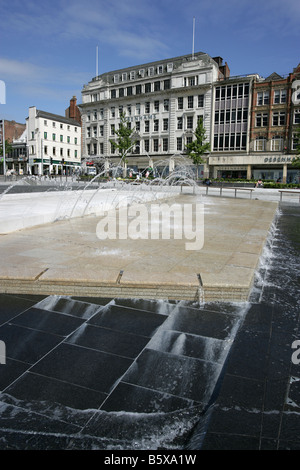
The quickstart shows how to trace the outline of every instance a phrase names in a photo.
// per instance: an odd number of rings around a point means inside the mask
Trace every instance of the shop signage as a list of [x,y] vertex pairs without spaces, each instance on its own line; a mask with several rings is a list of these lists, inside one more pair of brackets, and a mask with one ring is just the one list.
[[294,159],[295,161],[295,157],[286,157],[280,156],[278,157],[265,157],[264,159],[264,163],[291,163]]
[[156,119],[157,115],[158,114],[145,114],[147,115],[142,115],[136,116],[126,117],[126,120],[129,122],[140,121],[145,120]]

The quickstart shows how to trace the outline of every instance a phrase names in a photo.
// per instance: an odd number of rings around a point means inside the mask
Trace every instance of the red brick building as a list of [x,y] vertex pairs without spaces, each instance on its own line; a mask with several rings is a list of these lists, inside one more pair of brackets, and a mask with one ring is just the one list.
[[[23,133],[26,128],[26,124],[24,124],[18,123],[13,120],[12,121],[4,120],[4,126],[5,140],[9,141],[11,143],[15,140],[19,138]],[[2,130],[1,132],[0,140],[2,143]]]
[[77,99],[74,95],[70,101],[70,105],[65,111],[65,117],[72,119],[76,121],[81,124],[82,123],[81,118],[81,113],[79,108],[77,105]]

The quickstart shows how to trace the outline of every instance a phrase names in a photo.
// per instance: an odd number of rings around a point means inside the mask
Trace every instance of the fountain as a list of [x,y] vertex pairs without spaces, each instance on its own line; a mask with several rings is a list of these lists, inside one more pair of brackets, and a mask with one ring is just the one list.
[[[96,284],[103,270],[105,249],[114,254],[121,244],[99,245],[88,232],[87,226],[105,211],[119,210],[123,204],[131,206],[142,202],[147,208],[153,202],[170,200],[184,203],[202,199],[201,190],[196,183],[188,160],[178,156],[176,169],[169,173],[169,160],[156,162],[153,179],[142,175],[139,180],[126,181],[115,179],[103,182],[106,169],[83,185],[55,184],[41,195],[24,197],[21,215],[23,228],[29,216],[33,217],[37,203],[42,205],[27,226],[33,226],[41,222],[52,224],[38,229],[38,259],[33,262],[34,278],[30,285],[40,289],[46,286],[47,294],[40,290],[41,300],[34,300],[17,314],[13,313],[0,328],[0,338],[7,346],[7,363],[14,365],[14,374],[4,378],[1,384],[0,407],[1,448],[40,449],[175,450],[200,448],[198,436],[203,434],[210,411],[216,399],[232,345],[249,311],[250,303],[242,299],[236,302],[221,292],[222,285],[229,284],[229,270],[237,273],[234,278],[238,283],[244,273],[249,276],[258,257],[257,238],[270,230],[267,224],[255,231],[255,217],[240,211],[239,201],[234,201],[233,209],[226,213],[229,218],[232,211],[235,226],[229,221],[225,229],[217,224],[221,210],[228,203],[219,199],[217,204],[207,202],[207,214],[215,210],[217,220],[209,219],[207,259],[191,253],[184,258],[177,244],[155,242],[146,262],[145,252],[132,261],[138,247],[136,241],[124,247],[132,255],[128,258],[120,256],[120,265],[115,264],[111,269],[116,278],[110,283],[106,278],[104,284],[112,295],[99,295],[101,284]],[[58,252],[60,240],[66,236],[65,247],[72,232],[74,246],[70,264],[62,256],[57,269],[50,253],[43,261],[43,272],[37,265],[49,245],[46,228],[56,228],[51,240]],[[178,293],[181,285],[187,278],[195,293],[195,298],[187,300],[158,295],[155,299],[147,297],[147,275],[158,293],[164,285]],[[86,276],[95,273],[84,285],[72,277],[73,294],[49,292],[50,288],[66,287],[67,281],[63,277],[64,272],[73,269],[72,275]],[[218,300],[213,302],[205,288],[220,274],[222,262],[226,269],[215,289]],[[24,247],[27,238],[23,235],[21,259],[35,257],[35,250],[30,246]],[[2,196],[0,208],[14,199],[12,184]],[[49,184],[30,177],[19,184]],[[76,258],[83,256],[88,267],[80,265],[76,273]],[[256,303],[261,301],[261,283],[259,278]],[[153,269],[161,268],[162,260],[169,263],[166,272]],[[84,246],[84,241],[94,253],[89,259]],[[120,162],[111,169],[116,175],[121,167]],[[51,271],[59,271],[59,276],[51,281]],[[47,217],[41,218],[41,212],[47,206]],[[257,203],[255,211],[267,211]],[[112,256],[110,262],[116,263],[117,256]],[[247,227],[246,238],[243,224],[244,220]],[[219,248],[224,241],[225,252]],[[241,252],[234,251],[241,244]],[[16,229],[12,222],[11,231]]]

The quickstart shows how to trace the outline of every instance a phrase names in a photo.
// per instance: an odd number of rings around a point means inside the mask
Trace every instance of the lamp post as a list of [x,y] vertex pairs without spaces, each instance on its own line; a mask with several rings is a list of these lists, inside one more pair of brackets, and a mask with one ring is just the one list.
[[3,118],[2,123],[3,145],[3,173],[5,177],[6,175],[6,164],[5,147],[5,121]]

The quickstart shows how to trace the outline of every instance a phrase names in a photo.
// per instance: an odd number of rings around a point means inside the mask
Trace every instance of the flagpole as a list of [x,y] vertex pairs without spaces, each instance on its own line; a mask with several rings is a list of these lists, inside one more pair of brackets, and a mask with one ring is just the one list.
[[96,78],[98,75],[98,46],[96,46]]
[[193,19],[193,36],[192,51],[192,60],[194,60],[194,44],[195,28],[195,16]]

